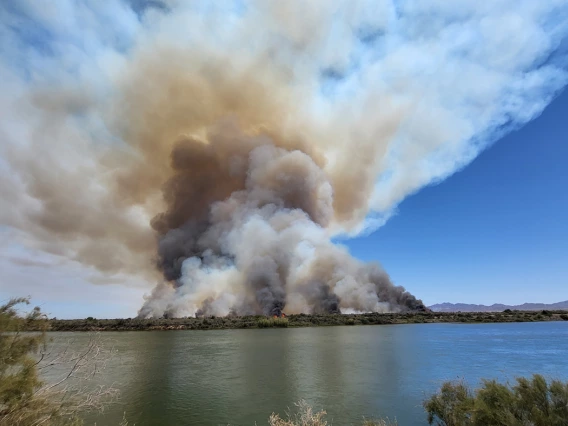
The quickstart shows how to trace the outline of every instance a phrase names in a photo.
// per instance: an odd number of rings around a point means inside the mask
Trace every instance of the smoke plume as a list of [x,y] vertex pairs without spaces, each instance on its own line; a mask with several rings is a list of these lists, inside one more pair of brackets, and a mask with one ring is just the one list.
[[465,166],[496,138],[536,117],[566,84],[567,4],[501,1],[484,6],[475,1],[458,7],[438,2],[344,1],[145,2],[120,0],[96,2],[85,1],[68,3],[8,2],[0,6],[0,73],[3,95],[0,99],[0,170],[0,225],[24,246],[76,262],[99,273],[96,282],[135,277],[144,285],[155,285],[139,312],[143,316],[209,315],[421,310],[422,302],[392,282],[378,264],[365,264],[355,259],[333,238],[371,232],[385,222],[405,197]]
[[346,309],[361,311],[385,311],[421,308],[421,302],[402,288],[393,286],[388,277],[377,265],[365,265],[350,256],[346,250],[331,243],[328,228],[334,215],[332,182],[325,171],[310,155],[293,144],[278,141],[265,134],[245,135],[235,122],[226,122],[211,129],[205,142],[190,137],[178,140],[171,153],[171,167],[175,171],[163,187],[167,210],[152,219],[152,225],[158,234],[158,267],[173,286],[169,291],[167,285],[159,286],[142,308],[140,314],[144,316],[164,313],[174,316],[197,313],[204,315],[253,314],[280,315],[283,309],[292,312],[336,313]]

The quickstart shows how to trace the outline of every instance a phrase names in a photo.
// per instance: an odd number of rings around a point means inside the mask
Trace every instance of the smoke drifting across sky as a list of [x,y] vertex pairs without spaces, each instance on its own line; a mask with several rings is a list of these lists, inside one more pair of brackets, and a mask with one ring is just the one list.
[[76,261],[103,274],[99,281],[114,281],[133,276],[154,288],[141,310],[142,316],[245,313],[381,311],[418,308],[421,302],[402,288],[394,286],[378,265],[365,265],[349,256],[345,248],[331,243],[333,237],[366,233],[382,225],[405,197],[463,167],[496,138],[538,116],[567,82],[568,8],[565,1],[401,1],[162,1],[61,1],[49,3],[19,0],[0,4],[0,144],[0,225],[24,246]]

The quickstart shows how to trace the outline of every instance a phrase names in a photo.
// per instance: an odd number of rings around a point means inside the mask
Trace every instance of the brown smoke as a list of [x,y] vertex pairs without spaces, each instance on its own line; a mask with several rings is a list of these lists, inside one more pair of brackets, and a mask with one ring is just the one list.
[[[336,312],[340,310],[340,300],[332,288],[345,277],[336,269],[350,262],[354,271],[364,268],[346,254],[335,252],[326,271],[315,269],[301,282],[293,279],[298,260],[296,251],[306,237],[302,232],[321,232],[334,221],[352,220],[357,211],[365,211],[372,185],[371,176],[376,148],[369,147],[351,157],[341,158],[328,173],[322,151],[327,141],[333,147],[334,140],[322,140],[314,128],[297,126],[292,100],[293,92],[281,98],[273,87],[282,87],[279,73],[256,67],[245,72],[226,75],[218,69],[236,69],[234,65],[196,70],[185,62],[178,63],[180,52],[160,64],[144,62],[135,67],[134,76],[128,80],[126,101],[127,123],[141,123],[127,128],[123,137],[142,154],[119,180],[118,192],[125,198],[134,193],[141,202],[161,184],[165,211],[154,216],[151,223],[158,236],[158,267],[177,290],[170,301],[159,292],[150,297],[141,315],[158,315],[164,312],[174,315],[195,311],[179,302],[189,297],[197,310],[223,314],[230,312],[271,314],[284,308],[289,293],[296,292],[303,300],[293,310]],[[387,278],[371,278],[363,272],[357,272],[371,287],[369,301],[363,297],[351,305],[355,309],[387,309],[414,308],[421,304],[412,297],[407,301],[386,293],[390,290],[407,294],[391,285]],[[277,237],[276,246],[267,247],[259,253],[249,252],[248,246],[259,243],[239,233],[258,218],[272,231],[296,233],[288,241],[284,236]],[[183,268],[189,258],[195,273],[206,270],[211,283],[210,289],[190,290]],[[237,272],[233,284],[217,284],[225,278],[215,276],[215,272],[235,267]],[[314,244],[335,251],[327,236],[318,235]],[[390,137],[395,126],[387,119],[382,137]],[[158,169],[155,183],[147,180],[151,168]],[[130,86],[139,87],[149,79],[144,91],[129,92]],[[214,303],[227,294],[235,296],[230,302]],[[258,239],[268,239],[260,229],[254,233]],[[229,240],[239,234],[239,247]],[[347,286],[360,285],[356,278]],[[148,182],[148,188],[141,187],[141,182]],[[322,262],[316,255],[314,263]],[[335,276],[325,276],[334,270]]]
[[[22,105],[38,122],[28,124],[32,131],[29,145],[7,152],[11,167],[18,172],[20,189],[3,188],[3,195],[13,194],[27,214],[3,219],[11,226],[35,237],[34,244],[40,249],[65,256],[108,273],[136,274],[154,282],[156,267],[166,281],[158,285],[141,310],[141,315],[212,313],[278,313],[286,307],[289,311],[338,312],[342,309],[367,310],[415,309],[420,302],[344,252],[331,243],[332,228],[350,229],[364,218],[381,156],[401,117],[396,107],[371,127],[362,124],[356,131],[338,124],[334,129],[323,128],[306,111],[305,87],[294,83],[295,70],[276,60],[270,50],[252,57],[220,54],[156,43],[137,52],[114,79],[114,96],[102,100],[85,88],[37,90]],[[89,137],[91,129],[83,127],[80,116],[101,118],[110,138],[121,142]],[[349,295],[362,286],[367,290],[353,298]],[[302,250],[311,251],[304,260]]]

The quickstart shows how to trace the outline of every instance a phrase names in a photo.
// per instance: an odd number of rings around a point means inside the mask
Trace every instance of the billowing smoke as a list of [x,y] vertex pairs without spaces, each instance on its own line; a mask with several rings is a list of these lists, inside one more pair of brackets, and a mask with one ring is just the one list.
[[388,311],[420,308],[423,304],[401,287],[395,287],[378,265],[365,265],[350,256],[345,249],[331,242],[328,227],[334,216],[332,183],[322,166],[298,146],[276,140],[265,134],[245,135],[235,122],[226,122],[211,130],[205,141],[186,137],[176,142],[171,155],[171,165],[174,173],[163,187],[167,210],[153,218],[152,226],[159,233],[158,266],[173,289],[167,284],[158,287],[140,311],[142,316],[166,314],[176,316],[198,313],[205,315],[252,314],[280,315],[283,309],[292,312],[336,313],[347,309],[359,311]]
[[21,246],[73,262],[94,273],[92,282],[125,282],[155,285],[140,311],[143,316],[245,313],[391,311],[422,308],[421,301],[393,283],[381,268],[352,259],[345,247],[334,243],[335,237],[371,232],[383,224],[406,196],[461,169],[498,137],[536,117],[566,84],[568,9],[565,1],[529,2],[504,1],[455,3],[434,1],[244,1],[224,2],[180,1],[33,2],[23,1],[0,3],[0,197],[0,231]]

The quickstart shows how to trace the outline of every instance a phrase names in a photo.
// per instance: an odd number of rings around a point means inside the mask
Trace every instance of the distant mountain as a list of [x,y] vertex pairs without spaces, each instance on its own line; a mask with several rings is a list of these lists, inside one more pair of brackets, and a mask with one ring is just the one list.
[[457,303],[456,304],[448,303],[435,304],[428,307],[435,312],[500,312],[507,309],[528,311],[547,310],[568,310],[568,300],[551,304],[537,303],[525,303],[521,305],[514,305],[494,304],[490,306],[484,305]]

